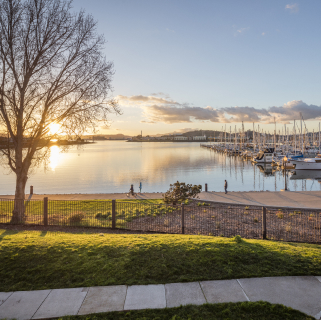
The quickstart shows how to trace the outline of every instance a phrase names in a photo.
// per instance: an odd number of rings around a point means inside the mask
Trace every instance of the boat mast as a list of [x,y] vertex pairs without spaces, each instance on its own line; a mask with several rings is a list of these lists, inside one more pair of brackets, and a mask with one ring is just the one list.
[[295,120],[294,121],[294,150],[296,156],[296,133]]
[[320,121],[319,123],[319,154],[320,152]]
[[300,143],[301,151],[303,155],[303,138],[302,123],[302,114],[300,111],[300,115],[301,121],[300,119],[301,127],[300,137],[301,135],[300,140],[301,140]]

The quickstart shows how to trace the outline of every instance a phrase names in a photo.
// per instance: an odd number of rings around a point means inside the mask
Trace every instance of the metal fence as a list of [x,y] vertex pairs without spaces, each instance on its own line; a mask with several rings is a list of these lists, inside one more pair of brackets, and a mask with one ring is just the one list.
[[[0,223],[15,223],[50,226],[63,226],[94,227],[165,233],[176,233],[221,236],[229,237],[239,235],[244,238],[263,239],[315,243],[321,243],[321,210],[304,208],[304,209],[250,206],[221,203],[206,202],[193,202],[187,205],[168,205],[148,202],[126,201],[105,201],[79,200],[75,201],[57,200],[49,200],[45,198],[41,200],[16,200],[0,199]],[[14,210],[20,214],[20,220],[14,219]]]

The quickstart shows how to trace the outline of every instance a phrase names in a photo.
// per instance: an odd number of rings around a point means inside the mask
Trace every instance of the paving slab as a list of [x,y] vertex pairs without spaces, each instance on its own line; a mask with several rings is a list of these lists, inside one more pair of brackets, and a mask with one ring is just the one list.
[[77,314],[87,294],[88,288],[73,288],[69,289],[56,289],[52,290],[32,319],[38,319],[54,317],[58,317]]
[[150,309],[155,308],[166,308],[165,289],[164,285],[136,285],[132,286],[128,286],[124,309],[127,310]]
[[236,280],[218,280],[216,281],[204,281],[200,282],[201,287],[208,303],[216,303],[233,302],[237,302],[248,301],[246,296],[244,293],[242,288]]
[[206,300],[200,286],[199,282],[192,282],[188,283],[173,283],[165,285],[166,297],[166,303],[167,307],[177,307],[177,306],[190,304],[199,305],[206,303]]
[[87,294],[85,299],[77,315],[82,315],[94,313],[116,311],[120,311],[124,310],[124,305],[126,296],[127,286],[125,285],[121,285],[117,286],[110,286],[94,287],[90,287]]
[[321,276],[316,276],[316,277],[321,283]]
[[0,306],[8,299],[13,292],[0,292]]
[[320,312],[321,308],[321,284],[315,276],[291,276],[289,277],[281,277],[259,278],[239,279],[240,284],[251,301],[256,301],[263,300],[272,303],[279,303],[292,308],[303,312],[312,316],[314,316]]
[[23,320],[27,319],[31,319],[34,314],[49,294],[51,290],[38,290],[36,291],[17,291],[12,294],[0,307],[0,319],[4,318],[11,319]]

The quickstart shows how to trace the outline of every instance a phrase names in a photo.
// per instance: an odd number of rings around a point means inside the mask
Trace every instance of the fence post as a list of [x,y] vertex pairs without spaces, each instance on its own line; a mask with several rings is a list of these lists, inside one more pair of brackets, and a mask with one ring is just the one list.
[[43,208],[44,222],[44,226],[48,226],[48,197],[44,197],[44,201],[43,204],[44,204]]
[[33,186],[30,186],[30,195],[33,195]]
[[266,207],[262,207],[262,239],[266,239]]
[[205,183],[205,192],[208,192],[208,185],[209,184]]
[[115,229],[116,227],[116,200],[112,200],[112,229]]
[[182,226],[182,234],[185,234],[185,230],[184,215],[184,204],[181,204],[181,212]]

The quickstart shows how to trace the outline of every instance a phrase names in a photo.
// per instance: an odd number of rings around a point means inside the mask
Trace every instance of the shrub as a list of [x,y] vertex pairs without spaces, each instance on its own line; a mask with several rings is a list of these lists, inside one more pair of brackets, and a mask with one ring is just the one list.
[[238,243],[242,243],[243,241],[242,237],[240,235],[236,235],[233,239],[234,241]]
[[202,189],[202,185],[196,185],[181,183],[178,181],[175,183],[170,185],[170,189],[164,194],[163,198],[165,203],[173,203],[171,204],[181,203],[185,202],[187,199],[192,198],[197,198]]
[[85,214],[81,213],[77,213],[75,214],[74,214],[68,218],[68,221],[71,223],[79,223],[85,218]]
[[257,223],[258,222],[258,218],[255,217],[254,219],[254,223]]
[[280,211],[276,213],[276,215],[279,219],[283,219],[284,215],[282,211]]

